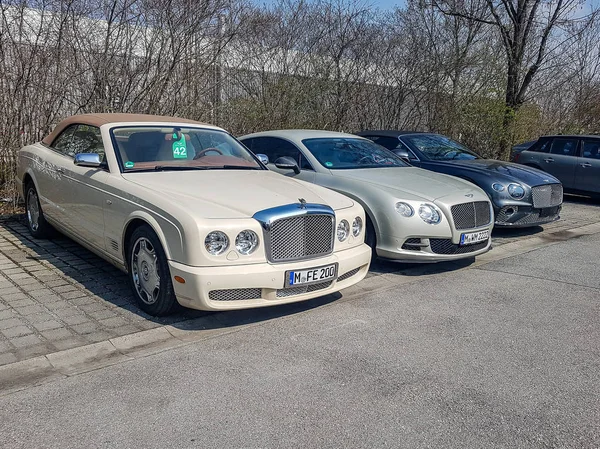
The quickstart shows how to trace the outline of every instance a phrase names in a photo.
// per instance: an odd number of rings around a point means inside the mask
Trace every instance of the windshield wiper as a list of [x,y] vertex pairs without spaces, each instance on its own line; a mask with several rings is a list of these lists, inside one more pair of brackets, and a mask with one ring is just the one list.
[[257,166],[247,166],[229,165],[225,165],[219,168],[225,169],[240,170],[262,170],[262,168]]
[[200,170],[221,170],[225,169],[238,170],[263,170],[259,167],[245,166],[230,165],[216,166],[184,166],[162,165],[157,165],[150,168],[130,169],[126,170],[126,173],[137,172],[169,171],[177,171]]
[[195,170],[204,170],[209,169],[209,167],[197,166],[183,166],[161,165],[157,165],[152,169],[150,170],[157,171],[167,171],[172,170],[176,171]]

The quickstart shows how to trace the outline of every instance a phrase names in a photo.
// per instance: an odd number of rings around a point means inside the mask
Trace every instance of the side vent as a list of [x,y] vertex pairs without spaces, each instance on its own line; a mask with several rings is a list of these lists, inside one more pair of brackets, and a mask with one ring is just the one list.
[[117,241],[110,239],[109,240],[110,247],[114,252],[118,252],[119,250],[119,244]]

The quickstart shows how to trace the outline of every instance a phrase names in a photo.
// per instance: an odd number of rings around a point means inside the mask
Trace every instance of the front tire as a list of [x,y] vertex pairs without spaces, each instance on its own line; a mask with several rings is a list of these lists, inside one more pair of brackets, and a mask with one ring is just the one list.
[[38,194],[35,185],[30,181],[25,188],[25,207],[27,218],[27,225],[31,235],[35,238],[47,238],[51,236],[53,229],[49,223],[45,219],[40,203]]
[[127,253],[128,257],[129,278],[133,293],[140,308],[145,312],[154,316],[163,316],[171,314],[178,305],[174,291],[166,256],[159,239],[154,231],[148,225],[143,225],[134,230],[129,240]]
[[377,258],[377,253],[376,248],[377,244],[377,240],[375,231],[374,226],[369,216],[366,216],[366,227],[365,243],[371,248],[372,252],[372,258],[373,260]]

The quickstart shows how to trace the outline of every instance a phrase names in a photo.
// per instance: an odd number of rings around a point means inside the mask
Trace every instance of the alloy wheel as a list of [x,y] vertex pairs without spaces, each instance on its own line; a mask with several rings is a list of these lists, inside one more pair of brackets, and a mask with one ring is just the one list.
[[28,191],[27,198],[27,213],[28,223],[32,231],[37,231],[39,227],[39,223],[40,211],[38,197],[36,192],[33,188]]
[[154,304],[158,299],[160,291],[160,277],[156,252],[151,242],[146,237],[140,237],[133,245],[131,256],[131,263],[133,283],[140,298],[146,304]]

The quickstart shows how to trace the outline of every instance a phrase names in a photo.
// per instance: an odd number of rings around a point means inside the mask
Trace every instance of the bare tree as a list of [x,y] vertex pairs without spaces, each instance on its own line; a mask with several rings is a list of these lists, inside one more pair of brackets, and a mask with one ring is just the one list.
[[[550,45],[565,45],[565,40],[561,41],[564,27],[575,20],[580,22],[589,21],[590,17],[572,19],[571,17],[581,3],[577,0],[558,0],[554,2],[542,2],[542,0],[486,0],[485,6],[477,0],[462,1],[452,0],[434,0],[434,4],[445,14],[472,20],[494,27],[500,35],[506,58],[506,72],[505,111],[503,121],[503,137],[500,144],[499,156],[507,160],[510,155],[510,138],[516,112],[525,103],[529,87],[551,52]],[[472,9],[473,1],[478,2],[476,7]]]

